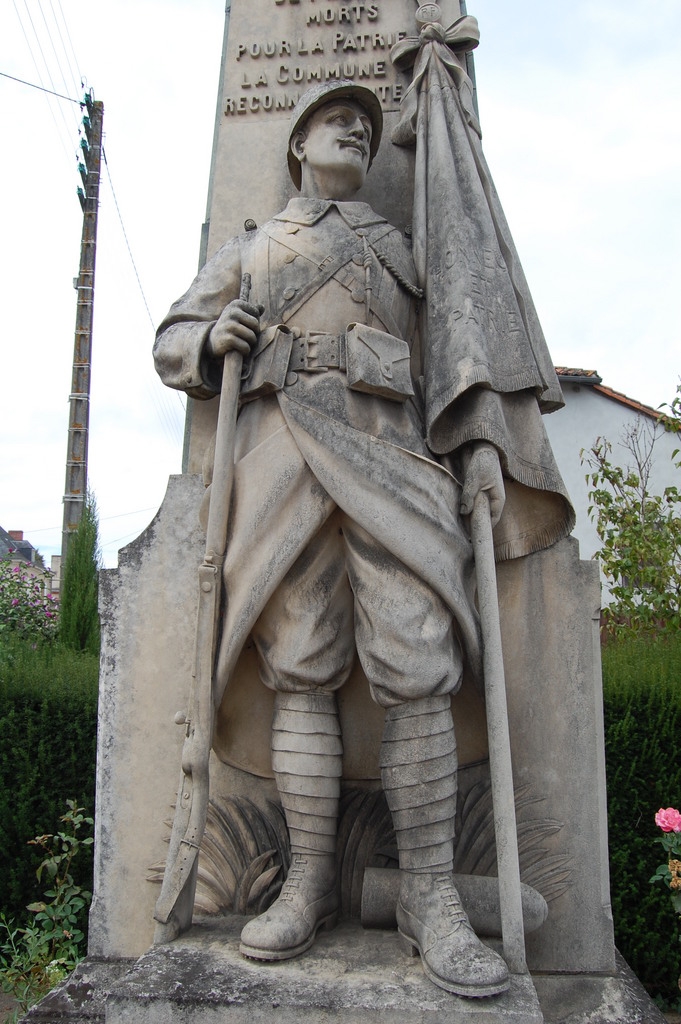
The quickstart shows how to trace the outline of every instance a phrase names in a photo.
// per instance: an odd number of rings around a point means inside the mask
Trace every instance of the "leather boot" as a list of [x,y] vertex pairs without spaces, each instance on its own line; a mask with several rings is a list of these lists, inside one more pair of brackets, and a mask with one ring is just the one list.
[[426,976],[441,988],[458,995],[469,997],[491,996],[506,991],[509,986],[508,969],[503,959],[479,940],[470,925],[453,883],[453,845],[456,802],[456,748],[449,696],[442,696],[405,703],[387,710],[381,752],[381,769],[383,785],[396,833],[401,873],[401,887],[396,913],[399,932],[404,946],[413,955],[418,951]]
[[305,855],[294,852],[287,879],[278,898],[266,912],[246,924],[241,934],[240,953],[251,959],[274,961],[290,959],[304,952],[311,947],[320,928],[332,928],[336,925],[338,908],[335,859],[325,855]]
[[450,874],[421,874],[404,872],[396,912],[399,933],[406,952],[413,956],[419,953],[426,976],[438,986],[457,995],[475,998],[499,994],[507,990],[510,984],[508,970],[503,958],[481,942],[471,927]]
[[292,958],[311,948],[319,928],[333,927],[337,921],[338,901],[336,870],[336,838],[342,764],[342,744],[335,695],[322,693],[286,694],[278,693],[275,699],[272,739],[272,764],[291,840],[291,864],[287,878],[277,899],[265,913],[247,923],[241,934],[240,952],[249,958],[272,961]]

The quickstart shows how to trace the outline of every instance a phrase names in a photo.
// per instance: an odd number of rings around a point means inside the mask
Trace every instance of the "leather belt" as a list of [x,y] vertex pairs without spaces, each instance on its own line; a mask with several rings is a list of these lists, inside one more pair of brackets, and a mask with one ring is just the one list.
[[344,332],[337,334],[328,334],[321,332],[310,331],[298,338],[294,338],[288,367],[288,371],[301,372],[323,372],[330,369],[346,370],[346,337]]

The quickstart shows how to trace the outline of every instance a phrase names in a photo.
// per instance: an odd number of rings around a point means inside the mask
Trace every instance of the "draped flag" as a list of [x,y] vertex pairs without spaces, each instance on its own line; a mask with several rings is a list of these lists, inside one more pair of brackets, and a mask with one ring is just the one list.
[[[416,146],[414,205],[412,229],[414,258],[419,281],[426,294],[423,311],[426,340],[424,369],[427,439],[434,452],[447,452],[453,440],[461,442],[454,406],[467,391],[476,386],[502,396],[521,391],[533,394],[544,412],[563,406],[561,391],[517,254],[480,146],[481,133],[472,102],[472,83],[464,68],[465,54],[479,44],[477,19],[465,15],[446,28],[437,20],[441,14],[437,4],[422,4],[416,13],[420,36],[403,39],[392,48],[391,58],[399,67],[413,67],[412,82],[402,102],[400,120],[392,135],[393,144]],[[523,481],[532,486],[541,486],[542,467],[538,465],[534,478]],[[503,411],[492,415],[501,424]],[[488,438],[503,447],[497,435]]]

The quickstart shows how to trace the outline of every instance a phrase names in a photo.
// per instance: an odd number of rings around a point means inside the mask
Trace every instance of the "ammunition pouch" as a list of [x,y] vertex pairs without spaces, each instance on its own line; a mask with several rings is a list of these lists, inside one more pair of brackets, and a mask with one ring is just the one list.
[[283,389],[290,360],[294,334],[284,324],[279,324],[262,331],[248,359],[244,361],[242,373],[241,394],[242,401],[248,401]]
[[403,402],[414,394],[410,368],[410,350],[406,342],[382,331],[362,324],[350,324],[346,334],[346,351],[348,386],[353,390],[377,395],[393,401]]
[[263,330],[242,371],[241,400],[246,402],[283,389],[289,372],[318,373],[338,369],[347,373],[348,387],[352,390],[401,402],[414,395],[410,369],[410,350],[406,342],[389,334],[366,325],[354,323],[349,325],[347,331],[334,335],[322,332],[311,331],[298,335],[285,325],[279,324]]

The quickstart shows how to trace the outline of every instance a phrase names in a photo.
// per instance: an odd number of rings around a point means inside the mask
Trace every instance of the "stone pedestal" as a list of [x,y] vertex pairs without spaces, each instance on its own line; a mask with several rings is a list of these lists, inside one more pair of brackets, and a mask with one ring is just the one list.
[[307,955],[287,963],[262,965],[245,960],[238,953],[238,935],[245,919],[234,916],[227,919],[200,922],[182,939],[170,945],[155,947],[137,961],[84,962],[72,977],[24,1018],[31,1024],[178,1024],[272,1024],[379,1024],[637,1024],[663,1024],[665,1020],[621,961],[612,977],[597,974],[513,976],[510,991],[501,996],[476,1000],[459,999],[433,986],[424,976],[419,962],[402,954],[395,931],[364,931],[356,923],[344,922],[334,932],[322,934]]
[[401,952],[396,931],[363,932],[355,923],[345,922],[332,933],[320,934],[312,950],[305,956],[286,963],[264,964],[246,960],[238,953],[239,932],[246,919],[235,916],[225,920],[200,923],[180,943],[152,948],[112,990],[107,1003],[106,1024],[211,1024],[225,1020],[263,1024],[275,1018],[279,1024],[319,1024],[326,1021],[392,1024],[414,1020],[427,1024],[540,1024],[544,1019],[530,978],[514,978],[509,992],[495,999],[461,1000],[435,987],[425,978],[419,962]]

